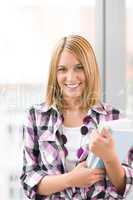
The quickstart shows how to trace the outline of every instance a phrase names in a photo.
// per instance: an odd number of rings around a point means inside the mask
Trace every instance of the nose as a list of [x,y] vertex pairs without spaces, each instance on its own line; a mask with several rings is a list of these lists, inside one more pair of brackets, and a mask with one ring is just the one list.
[[66,78],[67,76],[67,81],[72,82],[70,81],[74,81],[76,77],[74,70],[70,69],[72,70],[68,70],[67,74]]

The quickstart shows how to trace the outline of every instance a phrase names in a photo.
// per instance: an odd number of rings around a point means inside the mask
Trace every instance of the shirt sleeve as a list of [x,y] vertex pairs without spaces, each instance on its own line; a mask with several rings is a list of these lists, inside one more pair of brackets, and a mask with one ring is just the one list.
[[123,166],[125,170],[125,176],[126,176],[125,178],[126,182],[125,189],[123,195],[120,195],[117,190],[115,186],[108,180],[107,181],[107,191],[106,189],[107,194],[113,198],[114,199],[124,199],[128,196],[129,192],[131,192],[133,188],[133,169],[131,167],[127,166],[124,166],[123,164]]
[[[126,182],[125,189],[123,195],[120,195],[115,187],[111,182],[112,181],[107,180],[107,190],[106,190],[108,195],[112,197],[114,198],[112,199],[125,199],[128,195],[133,189],[133,170],[132,166],[133,160],[133,151],[128,150],[130,151],[130,159],[128,158],[126,158],[125,163],[122,164],[123,167],[125,171],[125,178]],[[113,120],[118,119],[126,117],[120,112],[118,112],[120,111],[116,109],[112,109],[112,118]],[[129,156],[129,151],[128,154]],[[132,157],[131,155],[132,152]]]
[[23,128],[24,143],[23,154],[23,166],[22,173],[20,179],[25,193],[28,198],[32,199],[39,195],[37,193],[37,186],[40,181],[43,177],[47,175],[47,171],[44,165],[41,166],[39,161],[40,157],[39,147],[38,142],[37,129],[35,121],[35,111],[33,107],[28,113],[27,118],[26,116],[26,121]]

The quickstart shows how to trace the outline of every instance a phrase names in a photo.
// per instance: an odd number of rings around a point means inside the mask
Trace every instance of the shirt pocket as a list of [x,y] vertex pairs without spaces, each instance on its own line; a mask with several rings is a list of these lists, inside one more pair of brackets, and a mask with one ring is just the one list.
[[40,136],[39,141],[39,146],[41,157],[43,164],[48,166],[50,167],[54,167],[58,166],[60,161],[59,154],[58,146],[54,137],[53,134],[48,133],[48,131],[45,132]]

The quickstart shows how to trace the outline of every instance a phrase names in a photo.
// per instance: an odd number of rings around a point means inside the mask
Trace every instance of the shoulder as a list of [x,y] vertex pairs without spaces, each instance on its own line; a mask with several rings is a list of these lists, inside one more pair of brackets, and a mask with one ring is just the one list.
[[38,114],[43,113],[47,113],[50,109],[51,111],[52,105],[50,108],[46,102],[43,102],[39,104],[34,104],[27,108],[26,111],[27,112],[31,114],[33,113]]
[[109,112],[114,113],[120,113],[120,110],[114,106],[108,103],[104,102],[103,103],[102,101],[101,106],[103,106],[103,107],[107,113],[111,113]]
[[46,102],[43,102],[39,104],[35,104],[29,107],[29,109],[28,107],[26,111],[27,115],[29,115],[32,119],[37,118],[39,118],[41,116],[48,116],[52,114],[55,114],[55,112],[57,116],[58,111],[56,107],[53,105],[49,106]]
[[93,110],[97,113],[101,115],[104,115],[110,118],[114,119],[118,119],[120,115],[120,110],[118,109],[114,106],[108,103],[104,102],[101,102],[97,104],[98,105],[93,106],[92,110]]
[[47,112],[50,108],[46,102],[42,102],[42,103],[31,105],[28,109],[29,111],[33,110],[37,112]]

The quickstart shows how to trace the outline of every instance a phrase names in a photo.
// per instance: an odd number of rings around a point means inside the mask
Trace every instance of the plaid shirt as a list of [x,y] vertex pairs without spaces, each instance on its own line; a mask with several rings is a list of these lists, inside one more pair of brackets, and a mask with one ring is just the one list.
[[[62,174],[66,172],[65,165],[65,157],[64,152],[56,136],[56,131],[61,130],[62,124],[62,118],[60,114],[55,106],[48,107],[45,103],[40,104],[32,107],[28,110],[28,113],[24,127],[24,146],[23,157],[24,161],[23,166],[23,171],[21,177],[20,177],[23,188],[28,198],[35,200],[87,200],[92,199],[90,200],[104,199],[108,200],[123,199],[127,196],[132,187],[133,181],[133,170],[132,166],[133,156],[132,154],[133,150],[131,149],[128,153],[126,161],[122,164],[125,170],[126,174],[126,187],[123,196],[119,195],[116,189],[112,184],[107,177],[102,181],[98,182],[92,186],[87,188],[68,188],[61,192],[58,192],[48,196],[42,196],[37,193],[37,185],[41,179],[48,175],[55,175]],[[119,111],[113,108],[109,105],[104,103],[105,104],[100,104],[91,108],[91,113],[89,109],[88,115],[89,115],[93,118],[95,122],[99,123],[101,121],[118,119],[120,116]],[[79,160],[79,162],[86,159],[88,153],[88,149],[83,145],[84,152],[82,154]],[[89,132],[90,135],[93,127],[94,129],[94,124],[89,122],[87,125]]]

